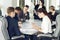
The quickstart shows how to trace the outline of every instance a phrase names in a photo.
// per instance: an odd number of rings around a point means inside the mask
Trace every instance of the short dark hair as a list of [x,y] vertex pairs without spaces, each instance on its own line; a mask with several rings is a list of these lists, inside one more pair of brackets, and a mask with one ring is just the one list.
[[42,12],[46,15],[48,15],[46,10],[42,8],[38,9],[37,12],[41,13]]
[[14,9],[20,11],[22,9],[19,7],[17,7]]
[[8,7],[7,10],[8,15],[9,13],[14,12],[14,7]]
[[27,5],[23,6],[29,8],[29,6]]
[[55,11],[55,7],[53,6],[48,7],[50,8],[54,11]]

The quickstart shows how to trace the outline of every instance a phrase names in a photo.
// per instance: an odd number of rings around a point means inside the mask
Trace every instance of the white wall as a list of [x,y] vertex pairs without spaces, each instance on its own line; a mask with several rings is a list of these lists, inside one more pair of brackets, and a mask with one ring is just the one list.
[[6,13],[7,15],[6,11],[7,7],[12,6],[11,3],[12,0],[7,0],[3,1],[5,0],[0,0],[0,3],[2,7],[1,10],[2,8],[2,14],[4,17]]
[[5,0],[0,0],[0,3],[2,6],[1,10],[2,8],[2,14],[3,16],[7,15],[7,7],[11,6],[16,7],[17,5],[17,0],[7,0],[3,1]]
[[59,10],[59,4],[60,6],[59,0],[56,0],[56,9]]
[[43,0],[45,1],[45,5],[48,12],[49,10],[49,6],[55,6],[55,9],[58,10],[59,10],[59,0]]
[[47,11],[49,11],[49,0],[44,0],[44,4],[46,8]]
[[55,6],[55,9],[58,10],[59,10],[59,0],[49,0],[50,4],[51,7],[51,5]]

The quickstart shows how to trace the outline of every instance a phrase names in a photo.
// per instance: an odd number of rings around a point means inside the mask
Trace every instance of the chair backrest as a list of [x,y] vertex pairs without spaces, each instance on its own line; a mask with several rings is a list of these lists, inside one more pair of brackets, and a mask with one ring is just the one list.
[[56,21],[56,29],[53,35],[55,37],[59,37],[60,29],[60,13],[58,16],[57,14]]
[[0,29],[0,39],[3,40],[9,40],[10,39],[8,33],[7,29],[8,25],[6,18],[5,18],[1,16],[0,17],[0,24],[1,22]]
[[0,40],[5,40],[1,30],[2,24],[1,20],[0,22]]
[[0,8],[0,16],[2,16],[2,12]]

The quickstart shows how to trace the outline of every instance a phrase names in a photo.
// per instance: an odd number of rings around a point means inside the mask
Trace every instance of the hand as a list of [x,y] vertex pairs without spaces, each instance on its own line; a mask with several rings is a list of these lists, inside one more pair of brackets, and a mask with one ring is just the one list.
[[34,23],[32,23],[33,28],[41,32],[41,28],[39,27]]
[[22,26],[22,22],[20,20],[18,23],[19,28],[23,27]]
[[23,21],[23,19],[20,20]]
[[32,23],[33,28],[36,29],[37,27],[38,26],[34,23]]

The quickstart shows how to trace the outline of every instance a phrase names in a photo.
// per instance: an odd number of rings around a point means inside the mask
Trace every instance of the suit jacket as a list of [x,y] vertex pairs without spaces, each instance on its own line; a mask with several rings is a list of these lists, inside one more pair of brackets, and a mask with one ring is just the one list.
[[37,16],[34,12],[34,19],[42,20],[42,18],[39,18],[38,15]]
[[20,18],[20,16],[19,18],[20,14],[15,13],[15,15],[14,20],[15,18],[18,22]]
[[49,12],[48,15],[51,20],[52,21],[56,21],[56,16],[60,13],[55,12],[55,14],[53,16],[51,12]]
[[9,16],[6,17],[8,24],[8,28],[7,28],[10,38],[14,36],[20,36],[20,34],[21,34],[18,26],[18,22],[13,18],[12,18]]
[[29,13],[28,11],[25,15],[23,11],[22,11],[19,17],[21,18],[19,19],[23,19],[23,21],[31,19],[30,18]]

